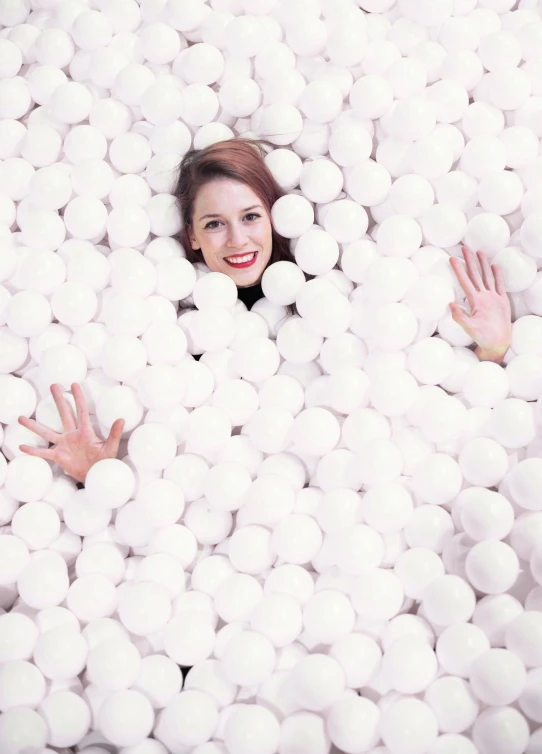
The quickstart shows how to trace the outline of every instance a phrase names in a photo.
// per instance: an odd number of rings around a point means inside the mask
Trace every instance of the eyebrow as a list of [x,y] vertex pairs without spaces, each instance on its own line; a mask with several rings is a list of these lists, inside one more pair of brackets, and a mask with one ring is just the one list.
[[[200,221],[206,218],[217,218],[221,216],[218,214],[207,214],[202,216],[199,219]],[[262,208],[260,204],[259,204],[246,208],[241,211],[244,213],[257,208]]]

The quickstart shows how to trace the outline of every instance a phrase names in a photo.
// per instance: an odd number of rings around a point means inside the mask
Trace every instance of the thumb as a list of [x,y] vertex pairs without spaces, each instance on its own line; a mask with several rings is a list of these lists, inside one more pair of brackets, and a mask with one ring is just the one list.
[[468,326],[470,317],[467,314],[458,304],[454,303],[450,303],[449,305],[452,317],[455,322],[464,328]]
[[108,437],[104,444],[104,449],[109,457],[116,457],[117,455],[120,442],[124,428],[125,423],[124,419],[117,419],[112,426]]

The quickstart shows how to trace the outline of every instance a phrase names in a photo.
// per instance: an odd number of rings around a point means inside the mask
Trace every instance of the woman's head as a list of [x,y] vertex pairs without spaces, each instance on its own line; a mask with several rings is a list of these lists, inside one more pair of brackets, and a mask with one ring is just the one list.
[[258,282],[268,264],[281,260],[292,260],[288,240],[278,235],[271,225],[271,209],[276,200],[284,193],[264,162],[265,150],[262,142],[239,138],[213,144],[202,150],[187,152],[179,167],[179,176],[175,192],[183,221],[181,240],[189,262],[203,262],[213,271],[223,272],[233,279],[238,287],[250,286]]

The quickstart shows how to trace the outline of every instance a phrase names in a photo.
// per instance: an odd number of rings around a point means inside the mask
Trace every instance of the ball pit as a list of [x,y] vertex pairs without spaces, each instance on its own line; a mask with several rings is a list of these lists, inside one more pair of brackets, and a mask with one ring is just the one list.
[[[7,0],[0,3],[0,750],[4,754],[484,754],[539,754],[542,750],[542,292],[542,4],[535,0]],[[173,196],[176,170],[185,152],[239,136],[270,141],[265,163],[285,193],[270,211],[274,230],[290,242],[294,260],[271,263],[261,280],[264,297],[248,313],[231,278],[188,261],[178,237],[182,227]],[[464,243],[499,266],[512,309],[512,344],[502,359],[482,360],[457,304],[469,311],[457,272]],[[56,441],[64,422],[48,390],[53,382],[81,419],[80,399],[71,384],[80,383],[98,439],[118,433],[119,455],[96,460],[81,488],[50,459],[30,455]],[[32,432],[32,420],[51,428],[45,440]]]

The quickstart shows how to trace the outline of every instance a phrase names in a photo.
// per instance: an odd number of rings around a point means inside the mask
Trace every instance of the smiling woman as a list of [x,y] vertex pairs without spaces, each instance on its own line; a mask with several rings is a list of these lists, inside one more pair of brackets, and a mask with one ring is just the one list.
[[257,291],[242,293],[244,288],[258,287],[264,271],[269,264],[282,260],[294,261],[288,240],[276,233],[271,222],[271,207],[284,194],[265,162],[265,142],[239,138],[213,144],[202,150],[188,152],[181,162],[175,191],[183,223],[181,239],[188,260],[193,263],[204,262],[211,271],[221,272],[231,277],[240,291],[240,298],[253,301]]

